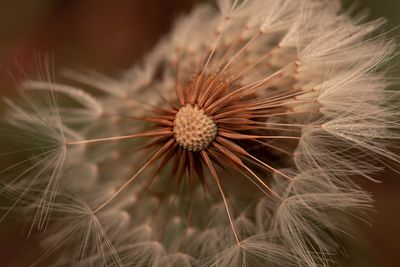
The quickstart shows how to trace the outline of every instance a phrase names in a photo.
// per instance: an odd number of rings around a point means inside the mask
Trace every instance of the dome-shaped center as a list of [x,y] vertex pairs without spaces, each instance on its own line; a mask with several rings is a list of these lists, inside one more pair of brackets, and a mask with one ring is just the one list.
[[204,110],[200,109],[196,106],[188,105],[181,107],[175,117],[174,124],[174,135],[177,143],[182,147],[190,151],[199,151],[206,148],[214,139],[216,135],[217,131],[217,127],[210,117],[205,114]]

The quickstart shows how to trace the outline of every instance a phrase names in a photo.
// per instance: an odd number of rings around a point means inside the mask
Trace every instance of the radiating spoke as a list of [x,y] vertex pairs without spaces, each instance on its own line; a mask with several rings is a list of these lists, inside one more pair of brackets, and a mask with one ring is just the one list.
[[205,150],[201,150],[201,155],[205,162],[210,172],[213,177],[216,184],[223,200],[225,207],[229,220],[231,227],[237,243],[240,247],[241,242],[234,224],[232,215],[231,215],[225,194],[223,191],[220,181],[220,179],[207,153]]
[[116,141],[128,139],[132,139],[142,137],[166,136],[173,135],[173,132],[170,127],[165,129],[152,131],[135,134],[118,136],[102,138],[76,141],[72,141],[66,142],[66,145],[78,145],[85,144],[102,142],[111,141]]
[[169,141],[158,150],[141,168],[136,172],[134,176],[133,176],[126,182],[115,192],[97,208],[93,211],[93,214],[95,214],[105,207],[110,201],[111,201],[122,191],[138,177],[145,169],[162,155],[174,142],[172,139]]

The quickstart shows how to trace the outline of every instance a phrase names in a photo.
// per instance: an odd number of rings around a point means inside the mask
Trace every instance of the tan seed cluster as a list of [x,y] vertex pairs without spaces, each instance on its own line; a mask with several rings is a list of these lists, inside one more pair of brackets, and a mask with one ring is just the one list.
[[175,117],[174,124],[174,135],[177,143],[182,147],[187,150],[196,152],[204,149],[209,146],[214,139],[216,135],[217,131],[217,127],[210,117],[205,114],[204,110],[200,109],[196,106],[188,105],[181,107]]

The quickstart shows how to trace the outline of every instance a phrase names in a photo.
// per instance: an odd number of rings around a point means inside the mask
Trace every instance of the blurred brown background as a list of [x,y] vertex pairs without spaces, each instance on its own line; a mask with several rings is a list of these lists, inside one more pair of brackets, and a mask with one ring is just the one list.
[[[115,72],[127,68],[146,51],[153,46],[159,37],[167,32],[175,18],[184,11],[188,11],[197,0],[90,0],[71,0],[67,1],[59,0],[0,0],[0,68],[14,70],[16,62],[26,68],[32,63],[34,53],[48,53],[54,57],[56,66],[63,66],[85,68],[92,68],[102,71],[111,71]],[[4,85],[6,77],[0,77]]]
[[[55,68],[65,67],[83,69],[92,69],[113,75],[129,67],[154,45],[160,37],[168,32],[173,21],[180,15],[202,0],[0,0],[0,95],[14,93],[9,73],[18,78],[18,65],[28,72],[34,64],[35,53],[46,54],[53,56]],[[400,266],[400,175],[392,171],[388,170],[384,176],[384,183],[378,184],[362,181],[362,185],[375,196],[377,212],[371,214],[373,221],[372,227],[361,223],[361,230],[351,239],[343,240],[350,258],[344,257],[342,265],[349,266],[391,267]],[[26,267],[40,254],[32,244],[36,242],[34,238],[28,239],[22,227],[11,219],[0,225],[0,266],[9,267]],[[386,31],[400,25],[400,0],[360,0],[361,5],[370,8],[372,19],[383,16],[388,19]],[[399,30],[395,29],[388,34],[400,40]],[[400,67],[395,65],[393,76],[400,78]],[[400,56],[393,63],[400,64]],[[354,1],[346,0],[346,5]]]

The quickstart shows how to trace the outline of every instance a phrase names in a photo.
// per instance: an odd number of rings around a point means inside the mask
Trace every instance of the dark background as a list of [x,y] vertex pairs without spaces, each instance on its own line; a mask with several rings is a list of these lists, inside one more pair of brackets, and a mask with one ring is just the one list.
[[[0,0],[0,95],[13,94],[13,89],[11,76],[17,79],[21,78],[18,70],[19,66],[29,73],[34,65],[35,55],[49,54],[54,60],[55,69],[63,67],[82,69],[92,69],[113,75],[129,67],[154,45],[162,35],[168,33],[172,23],[180,15],[202,0],[51,0]],[[342,264],[346,266],[394,267],[400,265],[400,175],[389,170],[381,178],[385,181],[381,184],[360,181],[363,187],[374,195],[376,200],[376,212],[371,212],[373,225],[360,224],[360,230],[354,236],[343,241],[349,256],[343,258]],[[12,218],[0,224],[0,266],[9,267],[25,267],[41,254],[35,245],[36,238],[27,238],[25,229]],[[394,28],[400,25],[400,0],[361,0],[360,5],[370,8],[372,19],[383,16],[389,19],[385,29],[393,37],[399,40],[400,30]],[[399,55],[394,62],[392,77],[400,78]],[[346,0],[346,6],[354,1]],[[0,156],[0,163],[5,159]]]

